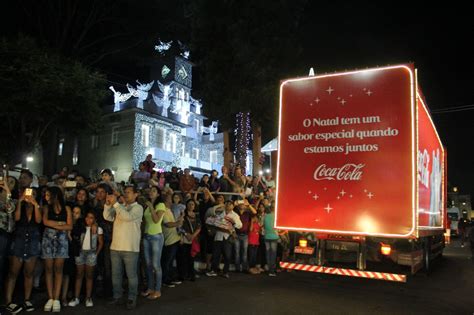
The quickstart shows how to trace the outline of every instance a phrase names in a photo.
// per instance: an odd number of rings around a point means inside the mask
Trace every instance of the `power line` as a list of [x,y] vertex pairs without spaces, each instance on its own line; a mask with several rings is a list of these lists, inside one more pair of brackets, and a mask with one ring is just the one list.
[[474,104],[470,104],[472,105],[467,105],[454,107],[450,107],[433,110],[430,112],[433,114],[439,114],[448,113],[465,111],[474,110]]

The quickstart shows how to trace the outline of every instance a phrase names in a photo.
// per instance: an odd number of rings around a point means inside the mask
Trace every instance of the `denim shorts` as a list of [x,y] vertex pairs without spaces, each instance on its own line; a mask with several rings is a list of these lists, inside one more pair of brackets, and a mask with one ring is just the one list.
[[54,229],[50,228],[46,228],[43,235],[42,244],[42,259],[54,259],[58,258],[63,259],[69,258],[68,252],[69,248],[69,243],[66,231],[61,231]]
[[17,257],[23,261],[27,261],[31,258],[39,257],[41,253],[40,231],[29,231],[25,230],[23,231],[16,231],[11,246],[11,255]]
[[80,255],[76,257],[75,258],[75,263],[76,265],[80,265],[95,266],[97,263],[97,258],[96,251],[94,250],[81,250]]

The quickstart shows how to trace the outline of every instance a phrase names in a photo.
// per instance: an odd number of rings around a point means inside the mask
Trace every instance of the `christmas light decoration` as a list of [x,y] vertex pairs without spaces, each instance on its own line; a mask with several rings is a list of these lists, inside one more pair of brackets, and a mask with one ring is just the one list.
[[[157,134],[157,129],[161,128],[166,131],[164,144],[166,149],[167,144],[176,141],[175,147],[181,147],[182,145],[181,128],[168,122],[163,121],[152,117],[137,113],[135,117],[135,126],[133,150],[133,165],[134,169],[137,169],[140,162],[145,160],[147,154],[156,147],[157,140],[156,138]],[[173,153],[173,160],[169,162],[160,161],[159,167],[168,169],[174,165],[181,165],[181,157],[179,154]],[[151,127],[145,130],[149,130],[149,147],[145,147],[142,141],[143,138],[142,133],[142,124]]]
[[209,133],[209,139],[210,141],[214,141],[214,134],[216,134],[218,130],[218,121],[212,121],[211,125],[207,127],[201,127],[201,131],[204,133]]
[[160,39],[158,45],[155,45],[155,50],[159,52],[162,55],[164,55],[166,51],[170,49],[173,42],[174,41],[166,42],[162,42]]
[[237,161],[243,169],[247,169],[247,158],[248,152],[251,142],[252,133],[251,130],[250,113],[247,112],[245,113],[240,112],[236,114],[236,127],[234,130],[235,142],[235,146],[234,153]]

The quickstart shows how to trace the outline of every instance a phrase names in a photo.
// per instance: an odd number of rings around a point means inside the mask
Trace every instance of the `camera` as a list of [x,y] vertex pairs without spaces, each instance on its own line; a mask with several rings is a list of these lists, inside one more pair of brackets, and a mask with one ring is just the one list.
[[240,205],[244,204],[244,200],[237,200],[237,204]]
[[69,180],[65,182],[65,187],[68,188],[75,188],[77,186],[77,182],[75,181],[71,181]]

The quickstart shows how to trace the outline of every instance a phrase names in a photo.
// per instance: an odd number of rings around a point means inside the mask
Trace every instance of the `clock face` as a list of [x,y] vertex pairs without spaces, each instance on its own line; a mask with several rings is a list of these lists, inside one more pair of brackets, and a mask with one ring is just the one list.
[[179,78],[183,80],[185,80],[188,76],[188,74],[185,68],[183,67],[185,66],[181,66],[178,71],[178,78]]
[[165,65],[164,65],[161,70],[161,75],[164,80],[169,73],[170,73],[171,69]]
[[189,88],[191,88],[192,84],[192,67],[191,63],[187,60],[181,57],[177,57],[176,59],[175,68],[175,80],[179,83]]

